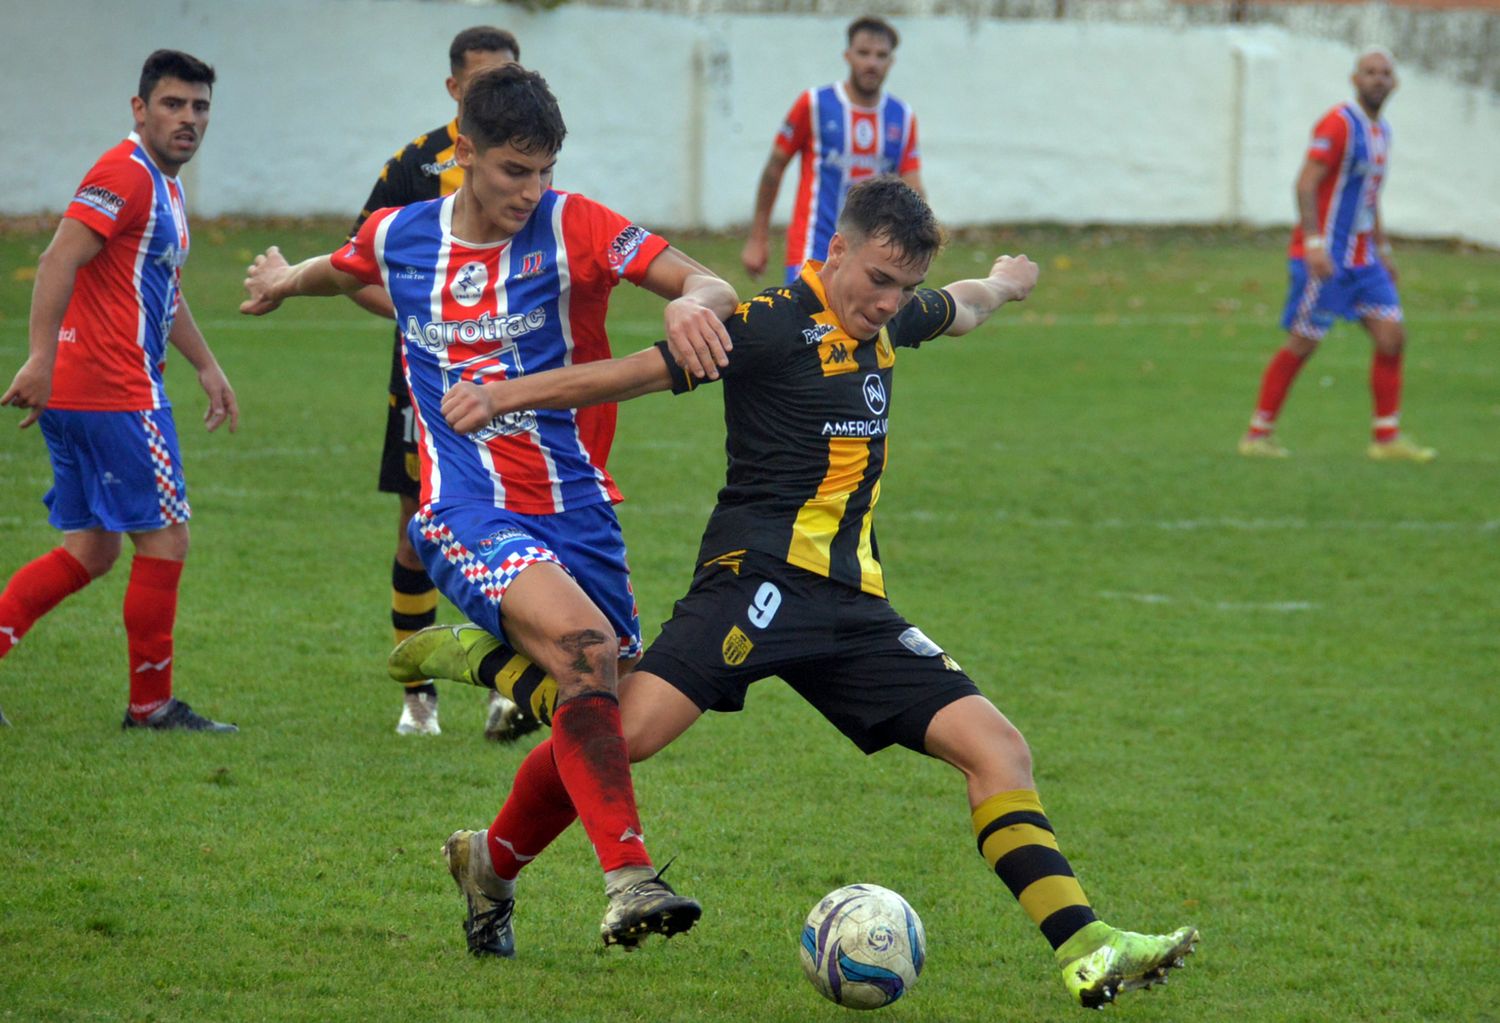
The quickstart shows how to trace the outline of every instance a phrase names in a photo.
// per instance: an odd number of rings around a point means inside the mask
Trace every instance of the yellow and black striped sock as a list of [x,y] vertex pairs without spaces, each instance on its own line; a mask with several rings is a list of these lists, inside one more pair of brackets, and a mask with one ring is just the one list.
[[557,700],[557,681],[524,655],[504,643],[482,658],[477,676],[484,683],[512,700],[543,724],[550,725]]
[[992,795],[972,811],[972,821],[979,851],[1055,949],[1096,918],[1066,858],[1059,851],[1053,830],[1045,815],[1035,790],[1015,790]]
[[[407,568],[398,561],[393,561],[391,619],[395,643],[399,643],[419,630],[435,623],[438,591],[424,570]],[[426,692],[436,698],[436,687],[426,680],[406,685],[409,691]]]

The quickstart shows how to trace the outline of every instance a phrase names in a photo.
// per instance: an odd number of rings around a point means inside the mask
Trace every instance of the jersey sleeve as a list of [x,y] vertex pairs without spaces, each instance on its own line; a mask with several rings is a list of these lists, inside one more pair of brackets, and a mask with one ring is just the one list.
[[891,343],[895,347],[917,347],[926,341],[942,335],[952,324],[956,313],[956,305],[950,294],[942,289],[919,289],[911,300],[886,326]]
[[[781,301],[766,292],[740,304],[724,325],[733,345],[727,366],[721,367],[719,380],[740,379],[764,374],[786,363],[786,358],[778,356],[791,330],[801,344],[801,337],[791,319],[795,314],[796,305],[789,300]],[[675,363],[666,341],[662,339],[656,345],[666,363],[671,377],[673,395],[686,393],[709,381],[694,378]]]
[[910,131],[906,145],[902,153],[897,173],[901,175],[919,172],[921,168],[921,160],[918,139],[918,121],[913,113],[910,122]]
[[668,242],[601,204],[577,194],[570,196],[564,215],[572,221],[567,230],[576,230],[586,242],[586,251],[603,269],[611,286],[623,279],[639,285],[653,260],[668,247]]
[[1336,165],[1342,161],[1348,133],[1347,123],[1336,108],[1327,114],[1315,127],[1306,155],[1306,159],[1326,165]]
[[399,211],[395,208],[378,209],[365,219],[353,238],[331,256],[331,261],[334,269],[353,275],[363,283],[383,285],[384,281],[379,262],[376,256],[374,238],[381,223],[390,216]]
[[95,165],[85,177],[65,211],[64,216],[79,221],[107,240],[128,227],[147,219],[154,201],[154,189],[148,172],[126,159],[106,159]]
[[774,143],[776,149],[789,158],[801,151],[809,139],[811,131],[811,92],[802,92],[787,114],[776,136]]

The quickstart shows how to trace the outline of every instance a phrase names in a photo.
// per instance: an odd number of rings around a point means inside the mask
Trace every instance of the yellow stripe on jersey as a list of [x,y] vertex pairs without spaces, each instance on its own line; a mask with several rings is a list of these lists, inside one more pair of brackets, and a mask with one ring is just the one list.
[[[829,445],[829,467],[815,497],[803,505],[796,518],[787,557],[789,563],[824,576],[831,572],[831,549],[845,515],[849,499],[867,472],[870,454],[868,438],[831,438]],[[861,524],[858,557],[861,567],[861,590],[884,597],[883,576],[870,541],[872,519],[867,512]]]

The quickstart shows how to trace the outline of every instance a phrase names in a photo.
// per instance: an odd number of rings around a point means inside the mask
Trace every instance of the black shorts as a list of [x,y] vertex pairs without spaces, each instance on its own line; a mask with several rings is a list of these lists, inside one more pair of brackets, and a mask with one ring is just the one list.
[[417,498],[420,493],[420,468],[416,438],[415,417],[403,372],[401,358],[402,340],[398,333],[393,349],[393,361],[388,390],[388,414],[380,467],[378,488],[380,492],[395,493]]
[[894,743],[924,753],[926,729],[939,709],[979,690],[953,659],[895,611],[889,602],[762,554],[751,552],[719,559],[698,571],[687,594],[675,604],[673,615],[639,664],[639,669],[660,676],[703,710],[741,711],[749,684],[772,675],[779,676],[867,755]]

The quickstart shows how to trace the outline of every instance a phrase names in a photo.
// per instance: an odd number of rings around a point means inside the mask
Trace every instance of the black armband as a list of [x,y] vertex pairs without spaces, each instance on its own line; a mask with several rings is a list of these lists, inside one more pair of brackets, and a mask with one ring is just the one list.
[[669,348],[667,340],[663,339],[655,343],[656,348],[663,358],[668,370],[671,380],[671,391],[674,395],[686,393],[696,388],[697,381],[693,378],[676,363]]

